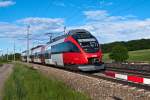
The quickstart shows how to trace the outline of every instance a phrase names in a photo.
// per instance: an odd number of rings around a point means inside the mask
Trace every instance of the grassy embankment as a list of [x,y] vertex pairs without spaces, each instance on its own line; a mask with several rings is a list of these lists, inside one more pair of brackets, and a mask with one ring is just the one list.
[[0,59],[0,67],[5,63],[9,63],[10,61]]
[[82,93],[78,92],[75,91],[67,86],[61,81],[59,81],[52,77],[50,78],[46,77],[39,72],[33,69],[26,67],[24,66],[26,65],[15,64],[14,70],[10,77],[9,78],[6,82],[4,89],[3,96],[3,100],[89,100],[89,97]]
[[[141,62],[149,62],[150,64],[150,49],[146,49],[148,50],[144,50],[130,51],[129,53],[129,57],[128,61]],[[112,61],[110,60],[108,55],[109,55],[107,52],[105,55],[104,53],[103,60],[106,61]]]

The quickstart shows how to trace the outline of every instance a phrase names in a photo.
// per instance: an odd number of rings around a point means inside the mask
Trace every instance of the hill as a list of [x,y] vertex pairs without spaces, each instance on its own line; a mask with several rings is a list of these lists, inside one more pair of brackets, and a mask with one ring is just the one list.
[[102,47],[102,51],[105,53],[109,53],[115,45],[121,45],[127,47],[128,50],[131,51],[141,50],[146,49],[150,49],[150,39],[142,39],[138,40],[133,40],[125,42],[123,41],[119,42],[115,42],[106,44],[102,44],[101,47]]

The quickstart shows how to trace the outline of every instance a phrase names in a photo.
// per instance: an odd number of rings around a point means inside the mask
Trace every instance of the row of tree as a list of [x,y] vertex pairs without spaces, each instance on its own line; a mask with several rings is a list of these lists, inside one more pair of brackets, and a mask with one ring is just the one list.
[[[6,53],[5,55],[1,55],[0,58],[0,60],[14,60],[14,54],[9,54],[7,55]],[[21,54],[20,53],[16,53],[15,56],[15,60],[21,60]]]
[[104,53],[108,53],[111,52],[113,47],[117,45],[120,45],[126,47],[128,51],[133,51],[145,49],[150,49],[150,39],[142,39],[138,40],[134,40],[125,42],[121,41],[123,42],[116,42],[105,44],[100,45],[102,46],[102,49]]

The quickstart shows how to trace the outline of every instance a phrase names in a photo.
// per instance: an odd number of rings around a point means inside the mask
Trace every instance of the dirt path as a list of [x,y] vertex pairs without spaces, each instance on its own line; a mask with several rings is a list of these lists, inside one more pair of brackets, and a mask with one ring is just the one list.
[[2,100],[2,99],[1,95],[2,91],[5,81],[8,77],[12,71],[12,69],[13,65],[9,64],[5,64],[1,67],[0,68],[0,100]]

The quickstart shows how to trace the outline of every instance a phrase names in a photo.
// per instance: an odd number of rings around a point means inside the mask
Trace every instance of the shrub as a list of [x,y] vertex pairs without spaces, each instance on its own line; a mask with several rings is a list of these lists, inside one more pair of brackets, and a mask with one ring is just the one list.
[[119,45],[117,45],[113,47],[112,50],[109,55],[110,59],[115,60],[117,62],[122,62],[126,61],[129,57],[128,53],[128,49],[126,47]]

